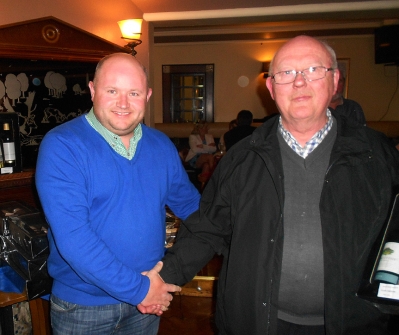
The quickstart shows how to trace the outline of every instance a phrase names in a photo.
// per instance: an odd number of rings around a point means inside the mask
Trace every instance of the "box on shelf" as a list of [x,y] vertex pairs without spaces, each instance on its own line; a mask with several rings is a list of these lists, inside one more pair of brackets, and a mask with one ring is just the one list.
[[14,202],[0,203],[0,216],[2,219],[0,233],[1,250],[0,259],[8,264],[23,281],[27,296],[29,300],[37,298],[50,293],[52,281],[47,272],[47,259],[49,251],[47,236],[48,225],[44,217],[41,212],[34,208],[19,202],[13,201]]
[[0,227],[0,235],[6,235],[8,234],[7,223],[7,218],[12,217],[33,213],[40,213],[39,210],[33,207],[23,203],[16,201],[8,201],[10,202],[6,202],[0,203],[0,220],[1,218]]
[[33,213],[17,216],[10,216],[6,218],[9,234],[7,237],[11,240],[17,250],[27,259],[34,259],[49,255],[49,251],[47,235],[48,225],[41,213]]

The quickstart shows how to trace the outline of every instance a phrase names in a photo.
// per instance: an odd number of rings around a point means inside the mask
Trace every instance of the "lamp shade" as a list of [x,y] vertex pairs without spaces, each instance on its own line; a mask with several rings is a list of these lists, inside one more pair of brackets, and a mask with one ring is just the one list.
[[120,28],[122,35],[123,38],[130,39],[140,39],[141,31],[142,19],[131,19],[127,20],[117,21]]

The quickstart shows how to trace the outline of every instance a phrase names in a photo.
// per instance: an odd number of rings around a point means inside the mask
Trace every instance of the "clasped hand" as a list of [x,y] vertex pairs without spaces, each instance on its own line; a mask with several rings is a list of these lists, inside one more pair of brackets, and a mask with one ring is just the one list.
[[154,267],[153,269],[147,272],[143,272],[142,274],[147,276],[150,280],[150,287],[148,293],[144,299],[137,307],[140,312],[144,314],[153,314],[160,315],[167,310],[169,305],[173,298],[171,292],[177,292],[181,291],[181,287],[172,284],[168,284],[163,281],[159,274],[163,266],[163,264],[160,260]]

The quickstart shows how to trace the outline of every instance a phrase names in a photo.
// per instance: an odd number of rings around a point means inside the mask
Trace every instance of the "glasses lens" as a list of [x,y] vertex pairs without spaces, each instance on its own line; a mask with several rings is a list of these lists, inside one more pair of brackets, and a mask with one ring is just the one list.
[[321,66],[317,66],[319,67],[310,67],[309,69],[303,70],[303,72],[308,81],[311,81],[321,79],[325,77],[326,73],[326,68]]
[[298,74],[302,74],[307,81],[313,81],[321,79],[325,77],[326,75],[327,70],[332,70],[330,69],[326,69],[326,68],[322,66],[319,66],[315,67],[311,67],[307,69],[300,71],[291,70],[289,71],[283,71],[276,73],[273,77],[276,84],[288,84],[294,82],[296,77]]
[[296,72],[292,70],[288,71],[283,71],[279,72],[274,75],[274,79],[277,84],[281,84],[290,83],[294,81],[295,80]]

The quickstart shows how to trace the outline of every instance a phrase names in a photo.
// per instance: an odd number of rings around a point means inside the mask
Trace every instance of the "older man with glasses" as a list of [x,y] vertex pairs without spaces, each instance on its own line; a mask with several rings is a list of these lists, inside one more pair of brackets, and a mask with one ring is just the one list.
[[334,51],[327,44],[308,36],[298,36],[284,44],[275,55],[270,67],[271,76],[267,78],[266,85],[280,112],[280,116],[272,117],[255,130],[251,136],[231,148],[216,169],[202,196],[200,209],[185,220],[175,244],[164,257],[164,268],[159,272],[164,281],[181,285],[189,281],[217,252],[225,257],[218,281],[216,322],[220,335],[310,335],[389,334],[387,328],[388,316],[382,314],[375,306],[355,295],[370,251],[389,214],[394,189],[399,185],[399,154],[389,140],[381,134],[350,121],[327,108],[338,84],[337,61]]

